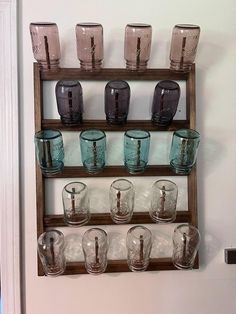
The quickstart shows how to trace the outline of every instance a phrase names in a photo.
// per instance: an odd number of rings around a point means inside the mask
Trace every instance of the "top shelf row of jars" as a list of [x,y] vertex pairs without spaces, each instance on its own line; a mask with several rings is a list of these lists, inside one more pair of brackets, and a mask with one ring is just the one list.
[[[40,22],[40,23],[30,23],[30,30],[34,57],[42,69],[48,71],[58,71],[61,54],[58,28],[56,23],[50,23]],[[87,71],[97,71],[101,69],[104,56],[103,47],[103,28],[101,24],[97,23],[78,23],[76,26],[77,55],[80,62],[81,69]],[[200,32],[200,28],[198,25],[186,24],[178,24],[173,27],[170,52],[170,70],[180,72],[189,72],[195,59]],[[152,36],[152,26],[148,24],[136,23],[131,23],[126,25],[125,31],[124,50],[124,57],[126,61],[126,68],[135,71],[145,71],[150,57]]]

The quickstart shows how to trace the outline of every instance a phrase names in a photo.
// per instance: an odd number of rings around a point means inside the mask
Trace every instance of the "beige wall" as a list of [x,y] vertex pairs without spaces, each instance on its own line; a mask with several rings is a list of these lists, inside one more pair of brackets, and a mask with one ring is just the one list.
[[[225,265],[223,255],[223,248],[231,246],[236,247],[236,213],[234,200],[236,164],[235,120],[236,110],[235,76],[236,70],[236,4],[234,0],[218,2],[212,0],[144,1],[131,0],[118,2],[105,0],[101,1],[89,0],[83,2],[72,0],[65,1],[45,0],[38,1],[22,0],[19,5],[20,18],[19,25],[21,112],[22,166],[23,213],[24,251],[23,257],[24,265],[24,290],[26,314],[78,314],[178,314],[231,314],[235,313],[236,265]],[[61,65],[67,67],[79,67],[76,55],[74,26],[79,21],[97,21],[104,25],[105,53],[104,67],[124,67],[123,54],[123,46],[124,28],[127,23],[136,21],[150,23],[153,27],[153,44],[149,67],[168,67],[171,30],[175,23],[194,23],[200,25],[202,30],[196,62],[197,70],[197,126],[202,138],[198,161],[198,193],[199,227],[202,234],[202,242],[200,252],[200,270],[185,272],[161,272],[108,274],[96,277],[87,275],[52,278],[37,277],[36,266],[36,228],[34,150],[33,138],[34,132],[33,84],[32,67],[33,59],[28,25],[33,21],[53,21],[58,24],[62,49]],[[46,101],[53,103],[52,92]],[[92,92],[101,92],[101,87],[96,87]],[[139,111],[142,116],[143,110],[140,104]],[[60,204],[60,194],[56,202]],[[48,195],[49,202],[53,199]]]

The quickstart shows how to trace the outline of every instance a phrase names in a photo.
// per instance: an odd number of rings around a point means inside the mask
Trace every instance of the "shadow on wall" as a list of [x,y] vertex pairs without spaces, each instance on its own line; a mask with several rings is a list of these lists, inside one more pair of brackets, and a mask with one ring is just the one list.
[[[210,176],[212,173],[216,172],[218,167],[224,162],[227,149],[227,144],[223,140],[224,135],[224,130],[217,129],[217,133],[222,134],[222,139],[219,138],[219,141],[215,141],[211,139],[211,134],[208,133],[206,138],[203,129],[201,137],[201,142],[198,157],[198,176],[198,206],[199,226],[200,232],[202,236],[200,248],[200,263],[201,267],[205,268],[216,255],[218,254],[220,246],[220,240],[216,238],[217,230],[213,231],[207,230],[205,226],[205,219],[206,215],[205,213],[207,210],[206,205],[207,192],[209,188],[206,185],[206,177]],[[212,133],[215,133],[215,130],[212,130]]]
[[[202,26],[199,44],[197,54],[196,61],[197,67],[199,67],[203,70],[209,70],[216,65],[223,63],[227,56],[227,52],[231,50],[231,45],[233,50],[235,46],[234,40],[233,42],[230,33],[226,33],[208,30],[205,35],[204,30]],[[227,47],[227,49],[224,48]]]
[[202,271],[206,268],[207,268],[207,265],[210,264],[210,263],[218,253],[220,249],[221,245],[221,243],[220,239],[215,237],[215,234],[217,234],[217,228],[214,233],[214,231],[212,232],[209,230],[204,232],[204,240],[202,236],[202,239],[199,252],[200,252],[200,267]]

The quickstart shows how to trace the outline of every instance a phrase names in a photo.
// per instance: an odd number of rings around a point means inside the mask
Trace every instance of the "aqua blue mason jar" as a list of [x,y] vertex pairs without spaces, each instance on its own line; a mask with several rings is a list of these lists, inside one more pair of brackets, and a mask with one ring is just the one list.
[[80,141],[81,157],[83,164],[83,165],[88,173],[97,173],[101,171],[102,171],[105,166],[106,141],[106,137],[105,133],[101,130],[97,129],[89,129],[82,131],[80,134]]
[[129,130],[125,132],[124,137],[124,164],[127,169],[129,173],[134,174],[139,173],[144,171],[148,163],[149,152],[150,142],[150,134],[148,131],[137,129],[132,129],[134,130]]
[[172,168],[175,173],[180,174],[186,175],[190,173],[196,161],[197,153],[200,141],[200,135],[197,131],[190,129],[181,129],[173,133],[170,155],[170,164]]
[[62,171],[64,166],[64,151],[62,133],[58,130],[43,130],[36,133],[34,138],[37,158],[38,162],[43,174],[46,176],[52,176]]

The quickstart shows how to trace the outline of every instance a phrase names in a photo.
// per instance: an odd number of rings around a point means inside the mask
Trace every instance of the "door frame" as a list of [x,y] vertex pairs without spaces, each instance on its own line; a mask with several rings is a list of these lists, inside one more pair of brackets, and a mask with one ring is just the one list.
[[1,175],[0,186],[0,221],[1,225],[0,232],[0,254],[1,276],[1,288],[2,314],[21,314],[20,271],[20,198],[19,175],[19,121],[18,98],[18,86],[17,43],[17,0],[0,0],[0,67],[1,71],[0,80],[0,104],[1,108],[0,123],[0,138],[1,156],[0,171]]

